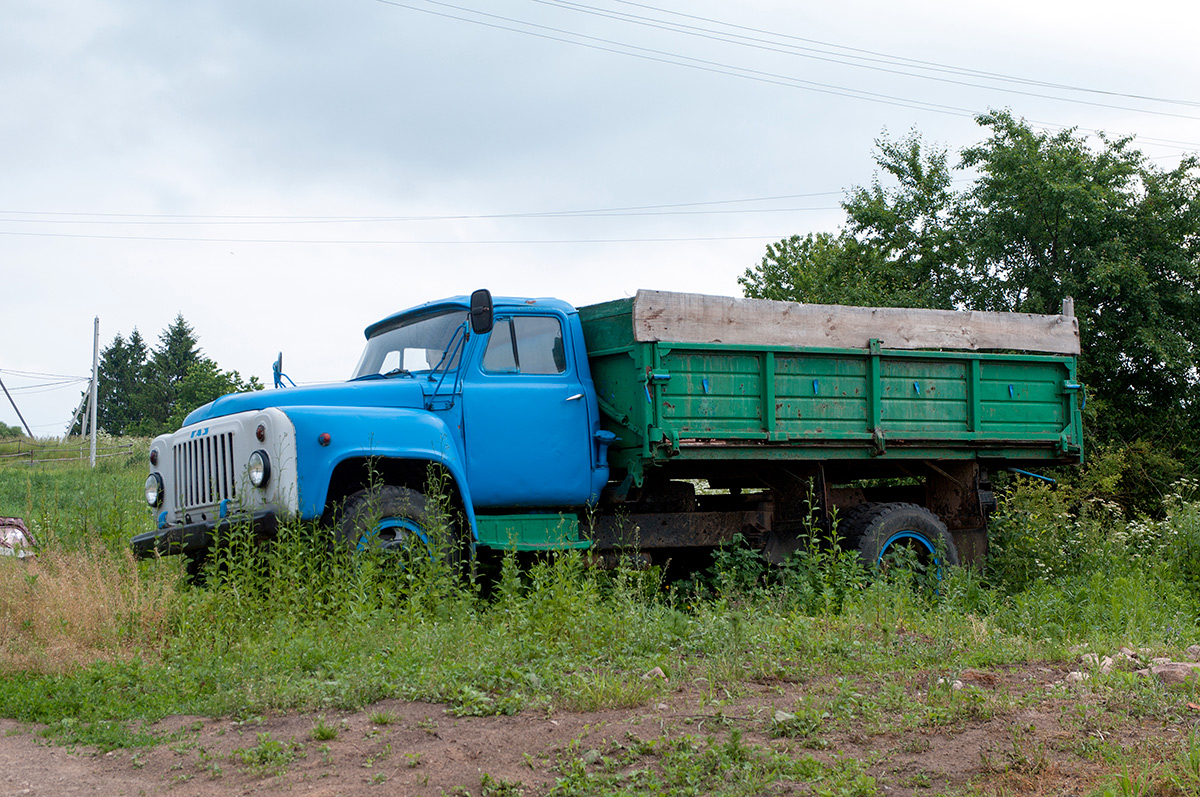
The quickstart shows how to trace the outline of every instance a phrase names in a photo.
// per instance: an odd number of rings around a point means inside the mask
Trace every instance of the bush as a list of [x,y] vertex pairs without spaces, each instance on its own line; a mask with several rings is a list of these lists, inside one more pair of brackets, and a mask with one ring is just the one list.
[[1080,499],[1078,491],[1049,484],[1037,479],[1018,478],[999,498],[998,510],[989,521],[990,541],[985,570],[987,582],[1009,594],[1021,591],[1036,582],[1045,582],[1092,572],[1109,566],[1122,567],[1121,559],[1125,554],[1124,519],[1120,507],[1102,499]]

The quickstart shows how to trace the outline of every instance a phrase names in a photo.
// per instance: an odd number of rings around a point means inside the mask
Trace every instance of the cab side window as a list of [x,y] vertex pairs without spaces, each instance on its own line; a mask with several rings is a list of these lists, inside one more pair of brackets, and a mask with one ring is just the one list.
[[517,316],[497,319],[483,357],[483,370],[488,373],[559,374],[566,372],[566,361],[561,324],[557,318],[545,316]]

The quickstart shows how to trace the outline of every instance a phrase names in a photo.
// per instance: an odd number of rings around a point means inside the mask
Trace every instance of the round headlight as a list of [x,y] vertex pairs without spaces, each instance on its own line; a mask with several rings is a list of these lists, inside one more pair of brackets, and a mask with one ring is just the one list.
[[147,478],[144,485],[145,498],[148,505],[155,508],[161,505],[163,498],[163,482],[161,476],[157,473],[151,473]]
[[270,461],[266,452],[262,450],[257,450],[250,455],[248,462],[247,472],[251,484],[256,487],[264,487],[268,482],[270,478]]

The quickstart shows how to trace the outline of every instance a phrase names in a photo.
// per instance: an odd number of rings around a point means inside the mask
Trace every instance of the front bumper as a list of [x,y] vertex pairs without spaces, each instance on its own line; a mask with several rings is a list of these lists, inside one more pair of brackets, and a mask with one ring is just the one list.
[[224,518],[216,522],[204,522],[163,528],[137,535],[131,539],[131,546],[136,557],[145,558],[203,551],[209,548],[217,537],[233,529],[249,525],[257,537],[266,539],[274,537],[278,529],[278,516],[273,512],[267,511],[248,515]]

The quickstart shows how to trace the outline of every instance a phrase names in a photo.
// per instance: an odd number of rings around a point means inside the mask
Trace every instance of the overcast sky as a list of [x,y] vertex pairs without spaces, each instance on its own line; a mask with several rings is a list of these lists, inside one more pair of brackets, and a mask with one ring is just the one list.
[[[137,328],[151,343],[179,312],[194,327],[204,353],[225,368],[270,381],[270,363],[282,349],[287,373],[299,383],[347,378],[361,350],[363,327],[392,311],[483,286],[503,295],[557,296],[578,305],[630,295],[640,287],[738,296],[737,277],[760,260],[767,244],[792,234],[837,229],[843,191],[872,181],[874,140],[915,130],[954,153],[982,138],[971,114],[1004,107],[1040,126],[1136,135],[1143,152],[1168,168],[1185,152],[1200,150],[1200,61],[1194,51],[1200,4],[1151,0],[1139,4],[1051,0],[980,3],[946,0],[799,2],[792,0],[579,0],[197,0],[188,4],[153,0],[6,0],[0,35],[0,263],[4,302],[0,376],[37,436],[60,435],[77,404],[91,366],[93,317],[100,316],[101,347]],[[14,408],[0,395],[0,422],[17,424]]]

